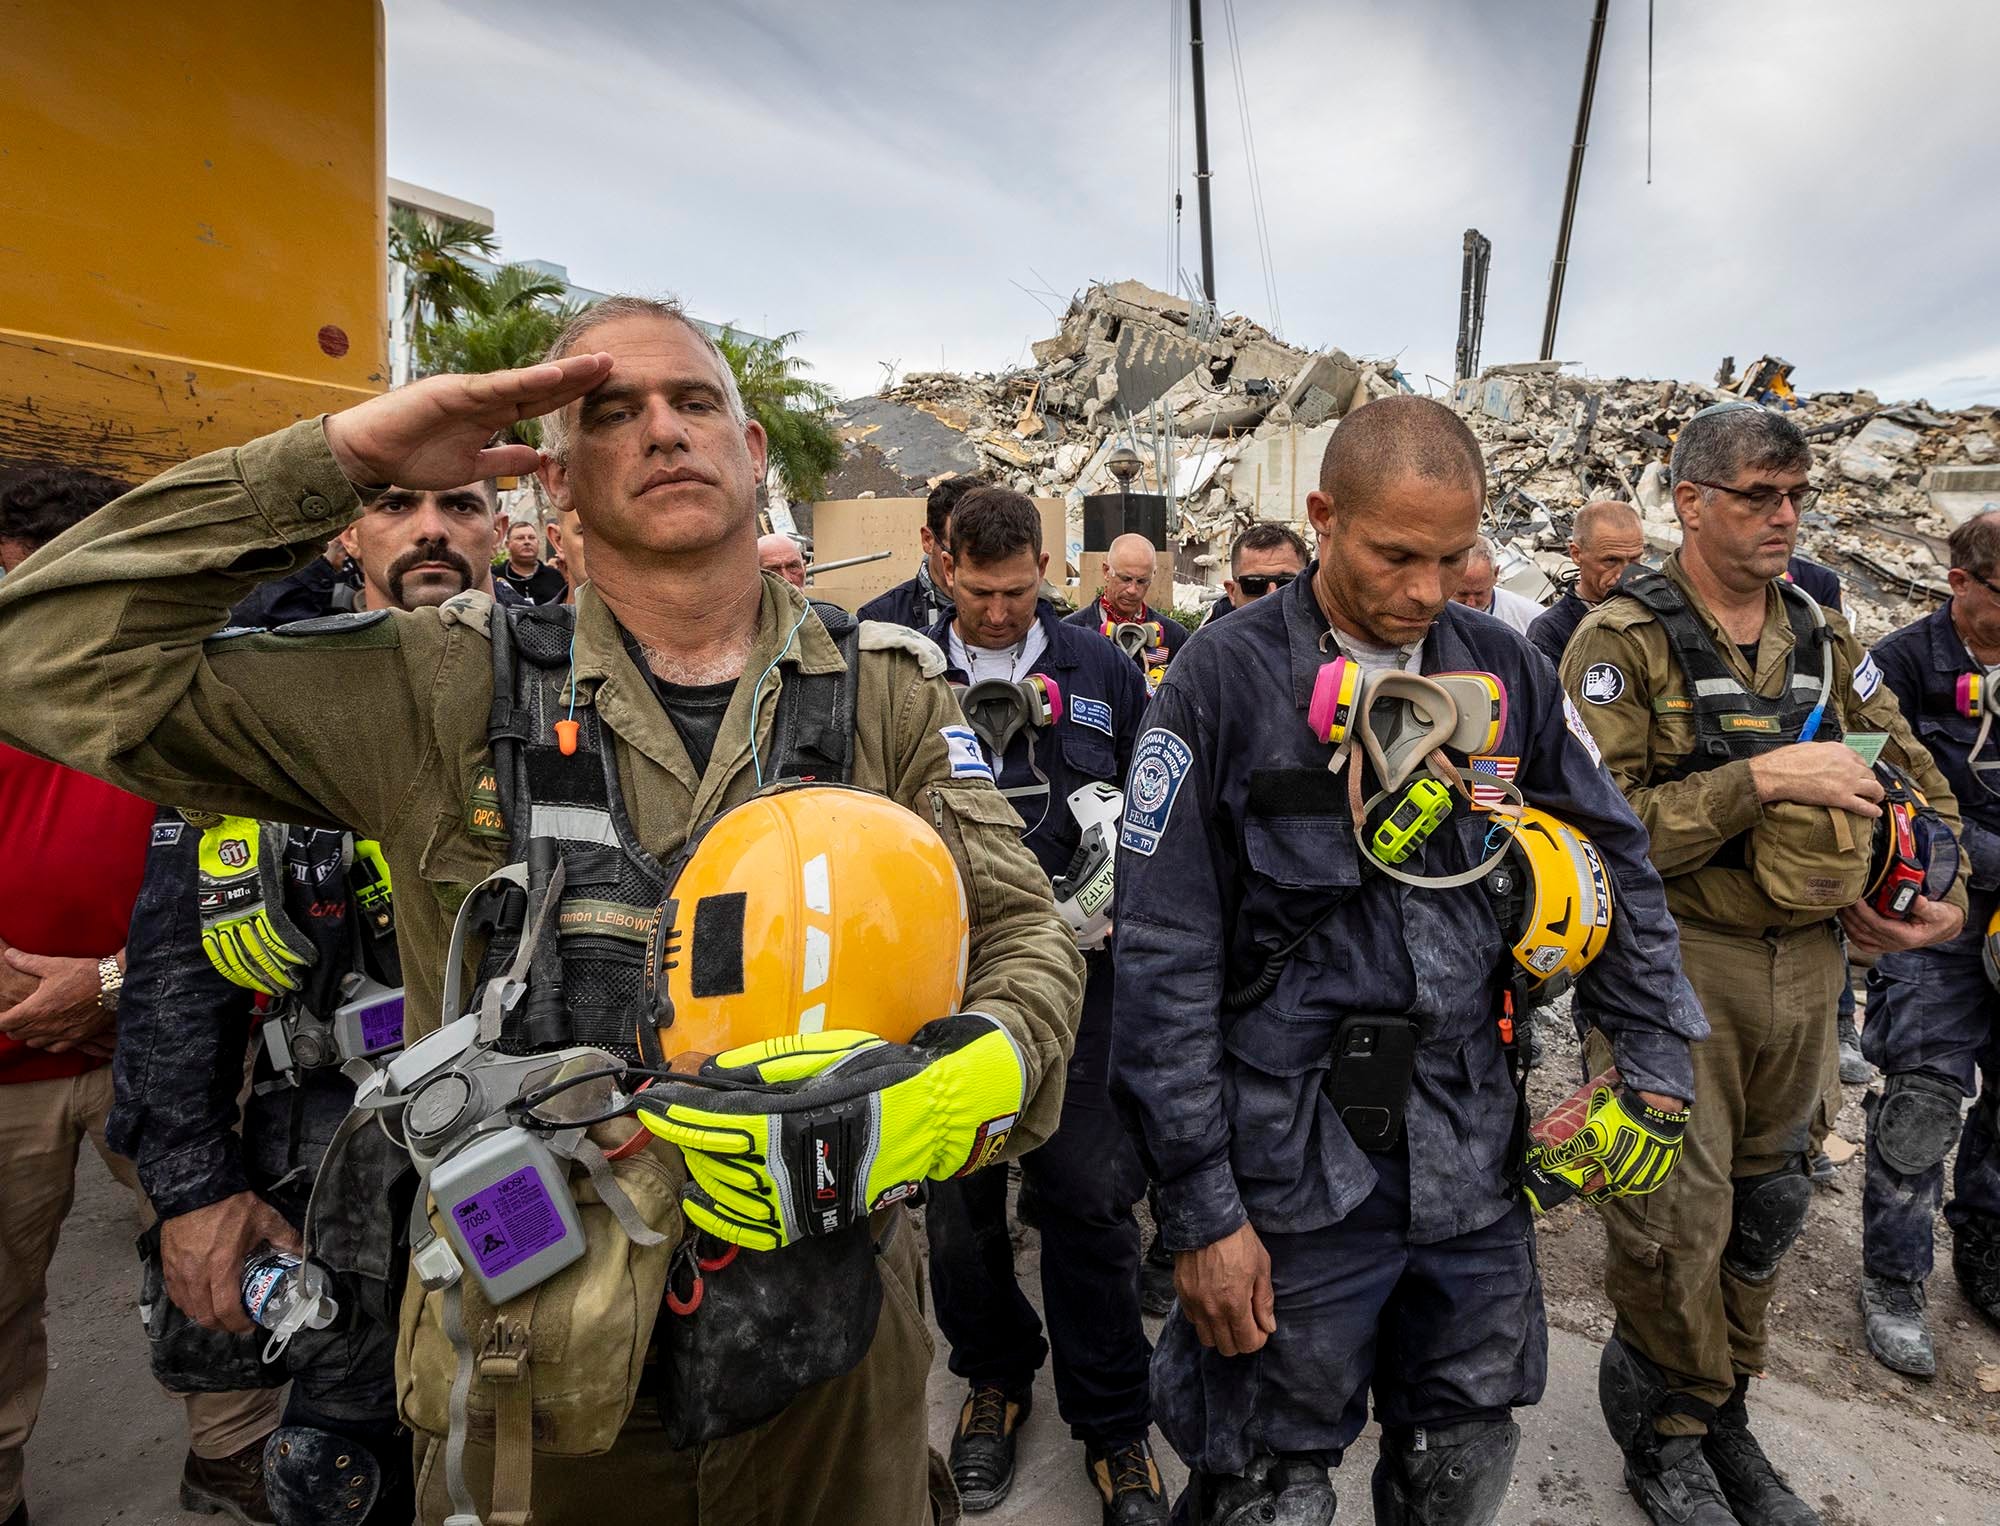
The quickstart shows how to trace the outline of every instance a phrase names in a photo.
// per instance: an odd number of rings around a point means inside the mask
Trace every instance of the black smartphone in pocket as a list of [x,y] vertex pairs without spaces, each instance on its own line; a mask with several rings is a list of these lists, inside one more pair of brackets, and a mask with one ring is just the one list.
[[1402,1140],[1405,1109],[1413,1073],[1417,1034],[1416,1023],[1404,1016],[1355,1015],[1343,1020],[1336,1031],[1325,1092],[1358,1148],[1371,1153],[1391,1150]]

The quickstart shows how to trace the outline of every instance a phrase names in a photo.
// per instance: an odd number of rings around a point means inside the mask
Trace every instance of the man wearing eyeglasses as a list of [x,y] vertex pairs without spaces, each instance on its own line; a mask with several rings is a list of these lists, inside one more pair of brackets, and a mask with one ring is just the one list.
[[1224,581],[1224,597],[1213,604],[1203,622],[1204,626],[1226,616],[1230,611],[1252,603],[1292,582],[1304,569],[1311,557],[1304,539],[1288,525],[1263,520],[1246,528],[1235,537],[1230,550],[1230,577]]
[[1629,1488],[1653,1521],[1681,1526],[1815,1526],[1821,1518],[1785,1484],[1748,1427],[1748,1380],[1765,1366],[1767,1318],[1783,1256],[1802,1231],[1813,1192],[1807,1170],[1811,1123],[1835,1057],[1834,1007],[1845,972],[1836,919],[1857,954],[1877,956],[1953,939],[1966,920],[1963,874],[1940,874],[1900,920],[1884,917],[1863,900],[1884,788],[1859,748],[1879,744],[1955,829],[1953,791],[1838,612],[1826,612],[1785,579],[1800,517],[1813,503],[1810,446],[1794,424],[1751,403],[1703,409],[1680,430],[1670,467],[1683,544],[1658,573],[1634,572],[1583,621],[1563,654],[1562,679],[1603,753],[1603,764],[1651,833],[1651,856],[1680,929],[1684,968],[1708,1015],[1711,1037],[1694,1045],[1694,1098],[1683,1167],[1654,1194],[1606,1203],[1606,1290],[1619,1314],[1600,1366],[1600,1393]]
[[[1879,1103],[1869,1111],[1863,1214],[1863,1313],[1869,1350],[1892,1370],[1927,1379],[1935,1372],[1935,1352],[1925,1313],[1925,1281],[1933,1265],[1933,1222],[1943,1197],[1944,1158],[1958,1144],[1953,1199],[1942,1209],[1953,1234],[1953,1271],[1967,1300],[2000,1326],[2000,1150],[1996,1150],[1996,1097],[2000,1097],[2000,1001],[1981,964],[1988,926],[2000,904],[2000,742],[1989,719],[1993,682],[2000,677],[2000,512],[1989,511],[1958,527],[1949,540],[1951,599],[1945,606],[1886,637],[1872,653],[1888,688],[1948,779],[1961,808],[1961,848],[1970,865],[1970,914],[1960,935],[1948,942],[1886,956],[1869,972],[1869,1005],[1863,1052],[1886,1076]],[[1981,1098],[1960,1130],[1963,1098]]]
[[1121,624],[1157,625],[1159,640],[1151,639],[1133,655],[1142,672],[1148,675],[1149,687],[1155,682],[1153,675],[1167,666],[1189,636],[1185,627],[1148,603],[1146,595],[1154,577],[1158,552],[1142,534],[1130,533],[1115,537],[1107,550],[1103,567],[1104,584],[1098,598],[1064,618],[1066,623],[1098,630]]

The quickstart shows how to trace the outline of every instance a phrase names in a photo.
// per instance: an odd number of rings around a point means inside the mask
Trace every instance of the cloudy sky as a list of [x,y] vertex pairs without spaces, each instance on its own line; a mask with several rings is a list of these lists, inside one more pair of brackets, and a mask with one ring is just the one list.
[[[1170,87],[1187,91],[1187,63],[1169,45],[1182,0],[570,0],[387,0],[389,173],[493,208],[507,257],[556,259],[585,287],[679,294],[697,314],[764,332],[802,329],[801,352],[846,395],[875,389],[884,369],[1004,369],[1056,327],[1042,305],[1098,279],[1172,280]],[[2000,52],[2000,7],[1987,0],[1825,0],[1783,6],[1659,0],[1654,40],[1653,183],[1646,184],[1646,3],[1613,0],[1556,351],[1593,373],[1709,378],[1721,356],[1785,355],[1806,390],[1862,386],[1948,405],[2000,400],[2000,132],[1990,71]],[[1464,228],[1477,226],[1494,242],[1484,352],[1488,363],[1536,356],[1592,6],[1584,0],[1240,0],[1236,19],[1285,338],[1363,355],[1399,355],[1409,376],[1450,376]],[[1205,9],[1218,294],[1224,307],[1272,324],[1251,213],[1225,0]],[[1191,112],[1182,101],[1183,267],[1198,280]]]

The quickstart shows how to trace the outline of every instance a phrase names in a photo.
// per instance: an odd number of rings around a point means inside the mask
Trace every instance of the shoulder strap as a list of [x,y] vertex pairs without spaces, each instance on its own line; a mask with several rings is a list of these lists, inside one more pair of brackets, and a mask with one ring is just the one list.
[[774,717],[774,751],[777,761],[776,779],[807,779],[846,784],[851,774],[860,657],[859,622],[839,606],[812,600],[812,610],[838,645],[844,666],[841,672],[810,674],[794,671],[787,674]]

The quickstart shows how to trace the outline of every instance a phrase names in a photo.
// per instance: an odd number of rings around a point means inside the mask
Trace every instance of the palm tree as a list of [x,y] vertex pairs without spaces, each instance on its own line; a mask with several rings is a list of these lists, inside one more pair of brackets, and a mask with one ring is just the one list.
[[448,322],[474,295],[483,284],[478,273],[466,261],[467,254],[490,258],[498,252],[494,235],[471,221],[446,218],[433,223],[409,208],[399,207],[392,210],[388,239],[390,256],[408,271],[406,310],[410,318],[413,337],[420,337],[430,322]]
[[762,424],[769,441],[769,457],[788,499],[811,502],[823,491],[826,474],[839,465],[843,445],[825,415],[836,398],[831,389],[807,376],[811,364],[788,352],[801,336],[796,330],[768,339],[740,334],[727,325],[715,340],[736,378],[748,415]]
[[[567,289],[562,282],[524,265],[506,265],[489,279],[476,277],[463,293],[458,312],[426,324],[416,334],[416,353],[420,369],[426,373],[482,373],[537,364],[576,309],[559,301]],[[515,441],[539,446],[540,422],[528,419],[514,424],[510,432]]]

